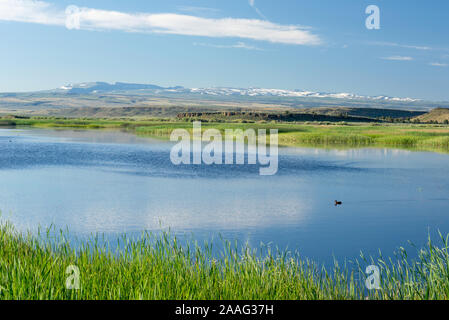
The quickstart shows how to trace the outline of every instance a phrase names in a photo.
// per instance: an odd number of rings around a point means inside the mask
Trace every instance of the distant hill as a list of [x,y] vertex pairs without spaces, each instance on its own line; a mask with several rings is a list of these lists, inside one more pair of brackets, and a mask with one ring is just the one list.
[[344,114],[338,115],[333,115],[314,113],[291,112],[287,111],[281,112],[267,112],[245,111],[222,111],[220,112],[191,112],[179,113],[177,116],[178,119],[192,119],[204,121],[217,121],[221,122],[230,121],[275,121],[290,122],[313,121],[340,122],[382,122],[378,119],[365,117],[349,116]]
[[151,84],[145,84],[129,83],[117,82],[112,84],[105,82],[86,82],[88,83],[71,84],[63,86],[53,91],[65,92],[69,94],[78,94],[95,93],[114,92],[118,92],[140,90],[156,90],[179,89],[183,87],[166,88]]
[[299,110],[303,113],[313,114],[317,114],[340,117],[344,116],[363,117],[375,119],[403,119],[414,118],[426,114],[426,112],[422,111],[415,111],[395,109],[377,108],[365,108],[343,107],[318,107],[314,108],[308,108]]
[[58,92],[65,92],[71,94],[100,93],[115,92],[122,92],[140,90],[156,90],[159,92],[185,94],[191,94],[215,97],[219,96],[226,97],[272,97],[295,98],[315,98],[326,99],[349,100],[365,100],[379,102],[393,102],[406,103],[419,102],[419,99],[391,97],[387,96],[366,96],[349,93],[341,93],[317,92],[298,89],[294,90],[259,88],[243,88],[221,87],[197,88],[185,88],[181,86],[169,87],[163,87],[151,84],[142,84],[117,82],[112,84],[105,82],[85,82],[87,83],[70,84],[51,91]]
[[430,122],[445,123],[449,122],[449,108],[435,108],[429,112],[414,118],[420,122]]
[[321,115],[339,118],[358,117],[386,121],[398,121],[418,117],[435,108],[449,108],[449,102],[438,102],[382,96],[363,96],[354,94],[315,92],[300,90],[266,89],[258,88],[185,88],[180,86],[164,87],[152,84],[127,83],[121,82],[112,83],[102,82],[85,82],[66,85],[56,89],[33,92],[0,93],[0,114],[6,115],[10,114],[31,116],[90,117],[175,117],[178,113],[189,112],[253,111],[275,113],[300,113],[314,116]]

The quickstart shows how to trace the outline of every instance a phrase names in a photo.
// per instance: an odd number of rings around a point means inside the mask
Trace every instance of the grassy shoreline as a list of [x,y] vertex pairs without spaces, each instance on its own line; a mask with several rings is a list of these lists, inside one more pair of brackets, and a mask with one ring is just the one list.
[[[0,228],[0,299],[167,299],[247,299],[251,300],[268,299],[276,300],[361,299],[449,299],[449,255],[447,249],[447,238],[442,238],[441,248],[430,244],[419,252],[419,258],[415,261],[409,260],[404,249],[396,258],[370,260],[363,257],[356,263],[354,268],[335,266],[330,272],[297,255],[284,252],[268,252],[263,259],[251,248],[244,247],[240,249],[227,244],[219,259],[212,258],[211,245],[195,246],[181,246],[175,238],[167,235],[153,236],[147,234],[136,240],[122,239],[123,247],[117,254],[91,240],[75,251],[63,237],[39,239],[29,234],[25,235],[16,232],[11,225],[3,224]],[[365,290],[365,268],[369,264],[379,266],[382,290]],[[67,277],[66,268],[71,265],[77,266],[80,272],[80,290],[70,290],[66,288]]]
[[[318,122],[306,123],[274,123],[202,122],[203,130],[215,128],[223,132],[227,129],[279,129],[279,145],[284,146],[344,147],[392,147],[426,151],[449,152],[449,125],[424,124],[356,123],[322,123]],[[11,126],[23,126],[41,128],[103,129],[111,129],[124,130],[140,136],[156,137],[168,139],[170,132],[178,127],[192,131],[192,123],[170,119],[136,120],[122,120],[72,119],[37,118],[21,119],[14,119],[0,118],[0,127]]]

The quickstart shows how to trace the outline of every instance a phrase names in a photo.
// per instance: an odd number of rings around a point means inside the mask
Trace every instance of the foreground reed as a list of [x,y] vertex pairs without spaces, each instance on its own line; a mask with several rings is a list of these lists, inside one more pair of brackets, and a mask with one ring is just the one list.
[[[119,251],[109,250],[107,245],[100,245],[98,239],[87,241],[75,250],[69,244],[62,233],[55,237],[48,233],[38,236],[19,234],[10,224],[3,224],[0,228],[0,299],[293,299],[449,299],[449,256],[447,250],[447,238],[441,237],[441,247],[434,246],[429,240],[428,248],[420,250],[416,260],[409,260],[403,248],[394,259],[367,259],[362,256],[352,264],[340,268],[336,262],[331,272],[297,255],[286,252],[273,252],[266,247],[256,251],[245,247],[239,249],[227,242],[219,255],[214,253],[210,244],[200,246],[187,243],[181,245],[177,239],[166,234],[158,236],[146,234],[134,241],[123,237],[118,245]],[[365,286],[365,266],[373,264],[380,269],[380,290],[367,290]],[[80,273],[79,289],[66,289],[71,270],[69,266],[76,266]]]

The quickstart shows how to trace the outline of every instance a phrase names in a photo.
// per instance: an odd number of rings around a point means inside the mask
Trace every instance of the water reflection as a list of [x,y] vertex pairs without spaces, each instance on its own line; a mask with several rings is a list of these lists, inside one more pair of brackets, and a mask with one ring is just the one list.
[[[122,232],[137,234],[144,230],[165,230],[169,228],[176,233],[191,233],[200,240],[221,234],[226,238],[247,241],[256,246],[261,242],[297,249],[304,255],[322,261],[327,261],[334,256],[340,258],[357,256],[360,250],[373,254],[380,248],[388,253],[410,240],[418,244],[424,243],[429,230],[449,232],[447,214],[449,207],[449,156],[440,154],[387,149],[330,150],[308,148],[281,148],[278,175],[260,177],[256,166],[174,166],[169,160],[170,144],[162,141],[139,138],[127,133],[114,131],[32,130],[2,129],[0,133],[0,205],[3,217],[12,221],[20,230],[35,229],[39,225],[44,227],[53,224],[59,228],[69,227],[71,232],[82,236],[97,232],[104,233],[112,239]],[[343,206],[335,207],[334,200],[343,200]]]

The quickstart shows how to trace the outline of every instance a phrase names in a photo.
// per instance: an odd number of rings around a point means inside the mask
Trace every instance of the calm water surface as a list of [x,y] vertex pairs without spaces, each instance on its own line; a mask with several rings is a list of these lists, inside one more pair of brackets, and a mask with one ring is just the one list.
[[[37,226],[45,227],[52,224],[59,228],[68,227],[73,234],[82,237],[101,232],[111,239],[123,233],[138,234],[143,230],[156,231],[170,229],[178,235],[190,235],[199,240],[223,237],[230,240],[237,240],[258,246],[261,242],[300,251],[301,255],[322,262],[338,259],[358,257],[360,250],[368,254],[375,254],[379,248],[387,256],[400,246],[407,246],[407,239],[418,245],[424,245],[428,234],[449,233],[449,156],[443,154],[386,149],[329,150],[309,148],[280,148],[279,170],[276,176],[258,176],[258,166],[174,166],[168,157],[172,143],[140,138],[127,133],[110,131],[40,130],[34,129],[0,129],[0,207],[2,218],[10,220],[20,230],[36,230]],[[343,201],[342,207],[334,207],[335,199]]]

